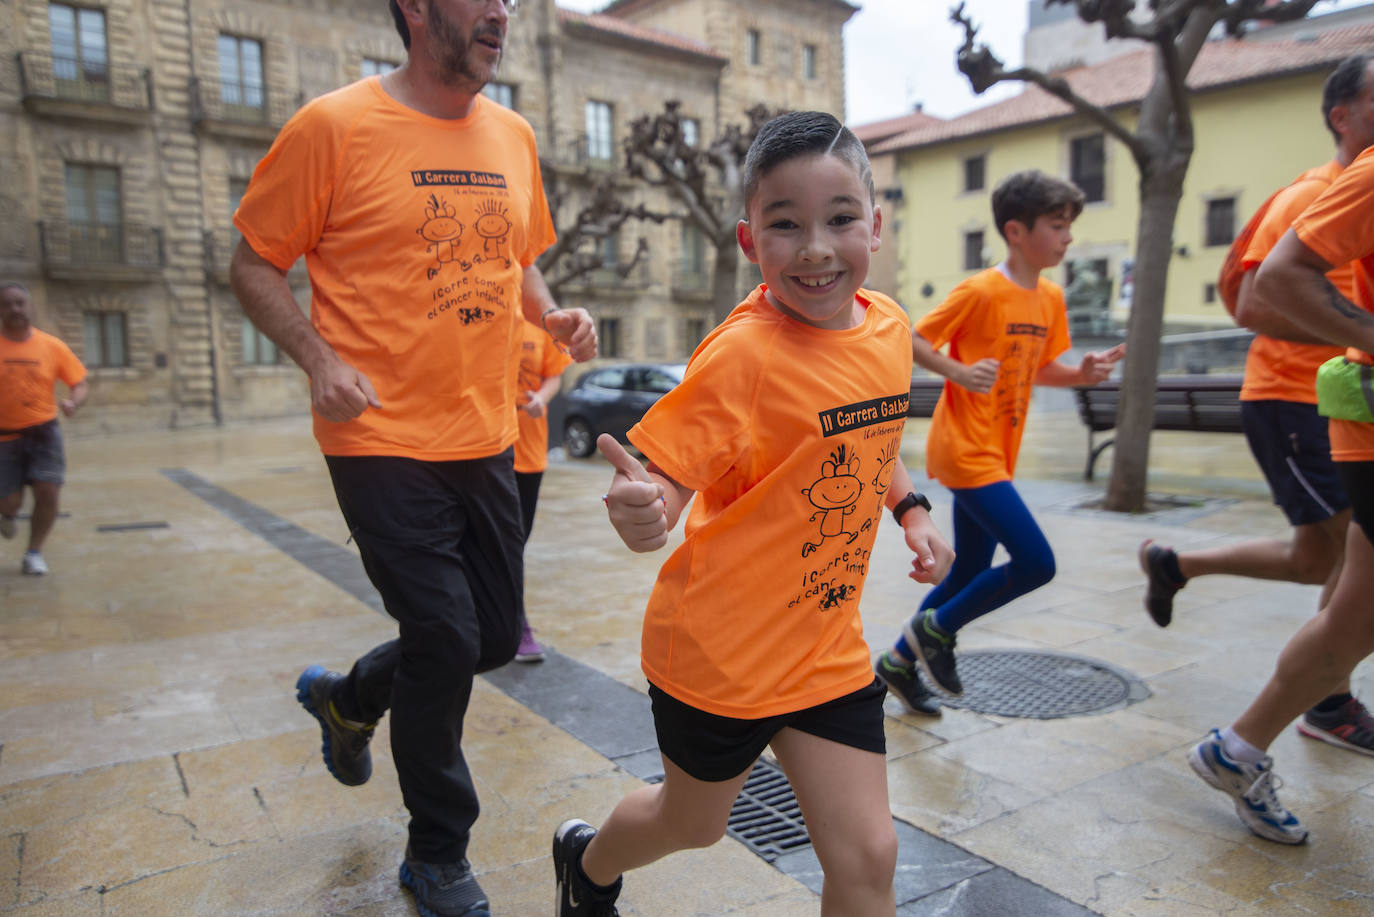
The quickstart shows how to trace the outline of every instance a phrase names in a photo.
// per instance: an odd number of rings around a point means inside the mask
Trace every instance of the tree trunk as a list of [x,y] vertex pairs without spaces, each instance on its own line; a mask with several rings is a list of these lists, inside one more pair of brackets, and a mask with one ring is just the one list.
[[714,264],[712,275],[712,314],[714,324],[719,325],[739,303],[738,292],[736,287],[739,255],[739,249],[732,232],[730,239],[723,243],[716,241]]
[[1139,512],[1145,508],[1149,452],[1169,265],[1173,251],[1173,229],[1190,155],[1177,152],[1168,155],[1167,166],[1142,168],[1133,297],[1128,326],[1127,345],[1110,480],[1104,502],[1105,509],[1123,512]]

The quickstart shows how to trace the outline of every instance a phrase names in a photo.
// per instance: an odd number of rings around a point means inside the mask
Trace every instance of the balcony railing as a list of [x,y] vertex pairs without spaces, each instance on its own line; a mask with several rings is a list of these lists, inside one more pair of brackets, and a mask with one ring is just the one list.
[[[559,138],[551,144],[540,144],[539,149],[544,158],[557,166],[590,168],[610,170],[620,166],[620,150],[613,144],[608,151],[603,144],[593,144],[586,134]],[[609,155],[598,155],[602,153],[609,153]]]
[[698,268],[680,268],[674,271],[672,278],[672,292],[681,295],[692,295],[709,294],[711,290],[711,275],[709,269],[702,267]]
[[193,123],[211,131],[228,134],[271,138],[301,105],[301,95],[250,84],[224,83],[217,80],[191,78],[190,91]]
[[108,110],[126,115],[130,112],[148,113],[151,109],[149,72],[145,69],[59,57],[46,53],[25,51],[18,54],[22,100],[31,106],[54,102],[65,104],[64,113],[87,114],[99,117]]
[[39,228],[44,266],[50,276],[80,279],[136,279],[159,272],[165,262],[161,229],[132,223],[95,223],[64,221],[44,221],[39,223]]

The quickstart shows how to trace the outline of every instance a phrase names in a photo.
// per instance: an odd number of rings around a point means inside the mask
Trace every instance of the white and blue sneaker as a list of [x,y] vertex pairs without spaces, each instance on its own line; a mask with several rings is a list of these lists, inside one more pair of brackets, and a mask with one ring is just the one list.
[[1225,753],[1220,733],[1214,728],[1203,741],[1189,751],[1188,760],[1194,772],[1209,785],[1233,797],[1237,815],[1251,832],[1264,839],[1290,845],[1306,842],[1308,832],[1294,815],[1279,802],[1275,791],[1283,784],[1272,769],[1272,758],[1266,755],[1259,763],[1247,764],[1233,760]]

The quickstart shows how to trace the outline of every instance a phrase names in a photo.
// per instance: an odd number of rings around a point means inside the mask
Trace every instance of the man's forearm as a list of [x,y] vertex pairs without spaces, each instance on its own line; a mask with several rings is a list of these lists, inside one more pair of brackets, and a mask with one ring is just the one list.
[[[1239,291],[1235,318],[1241,326],[1269,337],[1292,342],[1308,344],[1329,345],[1331,341],[1314,333],[1295,321],[1280,305],[1271,302],[1255,288],[1256,269],[1247,273],[1243,279]],[[1302,283],[1301,279],[1295,278],[1295,282]]]
[[298,306],[283,273],[256,253],[245,242],[241,242],[231,263],[230,276],[231,285],[245,314],[254,325],[309,374],[324,360],[334,356],[332,349],[320,336]]
[[1321,343],[1358,348],[1367,352],[1374,351],[1374,316],[1357,306],[1340,293],[1325,275],[1333,267],[1298,238],[1291,228],[1279,241],[1257,270],[1251,294],[1246,301],[1246,312],[1255,323],[1246,325],[1269,335],[1272,327],[1279,337],[1285,329],[1277,323],[1270,323],[1268,316],[1278,314]]
[[542,324],[543,313],[559,308],[539,269],[533,264],[523,270],[522,287],[522,310],[525,317],[534,324]]

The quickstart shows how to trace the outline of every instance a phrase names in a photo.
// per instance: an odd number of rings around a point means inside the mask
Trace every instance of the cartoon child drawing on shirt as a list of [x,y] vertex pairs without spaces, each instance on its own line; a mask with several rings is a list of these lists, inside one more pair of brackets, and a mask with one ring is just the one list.
[[845,530],[845,517],[853,513],[863,486],[858,476],[859,459],[847,455],[846,446],[842,444],[822,465],[822,475],[802,492],[817,509],[810,517],[810,522],[820,518],[820,542],[804,542],[801,556],[806,557],[821,546],[826,538],[847,535],[846,545],[855,541],[859,533]]
[[462,223],[455,218],[456,210],[452,205],[431,194],[425,210],[426,221],[415,231],[429,243],[426,247],[426,251],[434,251],[436,264],[427,269],[427,278],[432,279],[438,274],[445,264],[455,261],[459,242],[464,228]]

